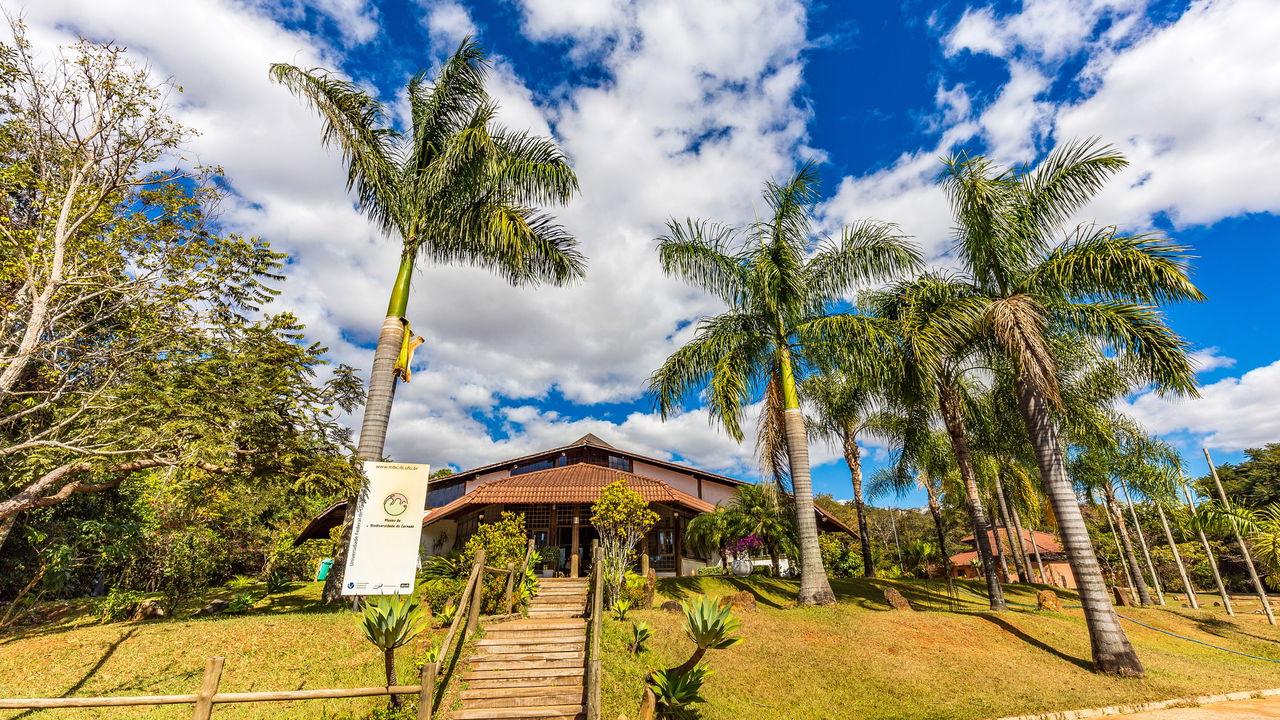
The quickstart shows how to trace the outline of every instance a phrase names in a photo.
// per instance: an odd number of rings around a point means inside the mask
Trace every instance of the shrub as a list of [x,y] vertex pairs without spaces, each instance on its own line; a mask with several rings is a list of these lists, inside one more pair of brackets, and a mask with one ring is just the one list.
[[853,539],[844,534],[832,533],[822,533],[819,537],[819,548],[824,567],[829,575],[836,577],[861,577],[864,569],[859,547]]
[[625,580],[619,596],[619,601],[627,601],[632,608],[644,608],[646,578],[634,573],[629,573],[625,576]]
[[717,566],[709,566],[698,568],[696,572],[698,576],[724,576],[729,574],[721,566],[715,565]]
[[184,602],[201,594],[208,586],[211,578],[226,558],[226,546],[224,540],[211,529],[196,527],[175,532],[169,538],[160,558],[158,584],[162,597],[161,602],[167,614],[172,617]]
[[470,559],[461,551],[455,551],[444,555],[433,556],[427,559],[420,572],[421,577],[427,579],[456,579],[468,577],[474,559]]
[[619,621],[625,621],[627,613],[629,612],[632,606],[630,602],[624,599],[619,599],[611,608],[611,610]]
[[560,559],[560,550],[558,546],[547,545],[540,550],[537,555],[538,560],[544,565],[548,565],[554,568],[559,565]]
[[465,585],[465,579],[434,579],[421,584],[419,591],[423,604],[431,608],[434,613],[440,613],[450,604],[457,604]]
[[603,559],[605,604],[610,606],[617,601],[625,580],[625,572],[635,554],[635,548],[641,538],[659,519],[658,514],[650,509],[646,500],[637,493],[627,488],[625,480],[620,480],[605,487],[599,500],[592,505],[592,522],[599,534],[599,550]]
[[104,622],[117,622],[126,620],[133,616],[144,599],[144,594],[141,592],[114,587],[104,596],[93,603],[93,610],[100,620]]
[[479,525],[476,531],[466,544],[464,552],[468,565],[474,562],[477,549],[483,547],[485,551],[485,565],[492,567],[502,568],[511,563],[518,567],[523,564],[528,542],[524,516],[504,511],[498,521]]
[[256,605],[259,599],[250,592],[244,592],[239,595],[230,601],[224,612],[226,614],[242,614],[246,612]]

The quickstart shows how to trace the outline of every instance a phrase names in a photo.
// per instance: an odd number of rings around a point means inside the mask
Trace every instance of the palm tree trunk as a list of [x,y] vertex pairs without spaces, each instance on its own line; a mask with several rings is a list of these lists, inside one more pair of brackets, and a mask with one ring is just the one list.
[[1115,613],[1066,467],[1061,444],[1046,398],[1019,372],[1016,383],[1019,406],[1058,525],[1079,592],[1089,633],[1095,670],[1103,673],[1130,676],[1142,676],[1144,670]]
[[933,519],[936,533],[945,571],[945,575],[949,583],[953,575],[952,565],[947,547],[945,526],[942,515],[941,508],[932,485],[927,481],[922,483],[926,491],[928,507]]
[[1196,591],[1191,581],[1184,564],[1176,542],[1160,503],[1155,502],[1157,513],[1161,523],[1164,534],[1168,543],[1188,599],[1189,604],[1193,608],[1199,607]]
[[795,509],[800,558],[801,580],[797,603],[802,606],[835,603],[835,598],[821,560],[811,481],[807,435],[788,348],[785,343],[780,343],[781,350],[778,354],[781,385],[784,397],[784,422]]
[[[384,649],[384,668],[387,686],[389,687],[397,684],[397,680],[394,657],[395,649]],[[392,693],[389,697],[391,708],[397,708],[400,706],[400,697]]]
[[1126,580],[1128,592],[1135,603],[1141,603],[1137,594],[1132,567],[1127,560],[1109,507],[1103,509],[1107,519],[1109,532],[1111,533],[1117,552],[1117,558],[1121,565]]
[[1117,532],[1122,544],[1124,561],[1131,571],[1140,602],[1144,606],[1151,606],[1155,604],[1150,594],[1141,566],[1138,562],[1123,514],[1115,498],[1114,492],[1111,486],[1107,485],[1104,489],[1108,510],[1115,522]]
[[866,513],[863,496],[863,476],[861,467],[860,450],[857,444],[855,435],[849,434],[844,438],[844,456],[850,469],[859,529],[859,537],[864,567],[864,577],[870,578],[874,577],[875,572],[867,526]]
[[[1243,537],[1235,523],[1232,522],[1233,533],[1245,559],[1246,566],[1269,623],[1276,626],[1277,622],[1265,589],[1257,572],[1250,553]],[[1230,509],[1230,505],[1213,462],[1206,448],[1202,449],[1210,469],[1216,488],[1218,496],[1224,509]]]
[[1134,504],[1124,482],[1122,480],[1119,484],[1125,498],[1139,543],[1152,579],[1152,583],[1156,591],[1158,604],[1165,605],[1166,603],[1160,579],[1156,571],[1150,552],[1149,547],[1136,512]]
[[[1003,484],[998,469],[995,475],[995,492],[997,499],[997,505],[1001,523],[1004,527],[1006,540],[1008,545],[1009,552],[1017,554],[1018,549],[1013,540],[1012,531],[1011,516],[1005,496]],[[1019,582],[1025,583],[1029,581],[1029,575],[1023,563],[1025,557],[1020,557],[1015,554],[1014,559],[1015,570],[1019,575]]]
[[1046,584],[1055,585],[1054,579],[1047,575],[1039,549],[1038,541],[1034,535],[1037,530],[1033,527],[1029,529],[1029,537],[1039,573],[1041,583]]
[[975,529],[975,544],[984,569],[991,611],[1004,611],[1007,607],[996,571],[986,530],[987,524],[976,479],[976,475],[968,445],[963,414],[956,390],[944,382],[940,382],[938,387],[940,407],[966,493],[970,520]]
[[1024,531],[1016,505],[1009,498],[1009,507],[1014,524],[1017,540],[1017,545],[1016,549],[1023,562],[1023,566],[1027,572],[1024,578],[1024,582],[1034,582],[1035,578],[1031,570],[1029,556],[1024,541]]
[[[358,447],[358,456],[361,460],[378,461],[383,458],[384,445],[396,386],[394,370],[403,342],[405,327],[402,319],[407,311],[408,294],[413,268],[413,256],[406,254],[402,259],[385,318],[378,339],[367,394]],[[340,601],[351,527],[355,517],[358,496],[348,497],[340,536],[335,549],[334,562],[323,589],[323,600],[330,603]]]
[[[1235,615],[1231,601],[1221,577],[1217,562],[1203,529],[1196,528],[1204,549],[1214,577],[1216,586],[1218,590],[1226,612],[1230,617]],[[1189,489],[1184,486],[1184,491],[1188,507],[1193,515],[1195,512],[1195,505]]]

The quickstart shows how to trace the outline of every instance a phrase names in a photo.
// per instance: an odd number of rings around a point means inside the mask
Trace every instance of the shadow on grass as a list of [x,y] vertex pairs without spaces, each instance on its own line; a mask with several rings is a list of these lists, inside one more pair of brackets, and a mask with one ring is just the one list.
[[[60,697],[70,697],[82,688],[88,681],[94,677],[97,673],[114,654],[119,647],[137,632],[137,628],[131,628],[109,644],[104,652],[95,663],[81,678],[65,691]],[[36,713],[40,709],[32,708],[13,716],[13,720],[24,718]]]
[[1026,633],[1002,618],[988,613],[969,613],[974,617],[984,620],[1000,628],[1029,645],[1076,665],[1088,671],[1093,671],[1093,665],[1090,660],[1070,655]]
[[[855,579],[831,579],[830,583],[837,602],[870,611],[887,611],[891,609],[884,596],[885,589],[892,587],[902,593],[918,611],[968,611],[985,607],[985,602],[960,591],[958,582],[954,594],[944,580],[896,580],[859,578]],[[757,575],[744,578],[717,576],[705,576],[658,579],[658,591],[662,596],[678,601],[686,601],[697,595],[721,596],[732,593],[746,591],[754,596],[758,604],[779,610],[794,602],[799,590],[799,581]],[[1034,593],[1034,587],[1026,586]]]
[[1231,635],[1243,636],[1256,639],[1271,644],[1280,644],[1277,640],[1245,631],[1237,624],[1224,618],[1209,616],[1196,616],[1184,615],[1169,610],[1165,610],[1178,617],[1192,620],[1198,629],[1206,633],[1225,639],[1230,639]]

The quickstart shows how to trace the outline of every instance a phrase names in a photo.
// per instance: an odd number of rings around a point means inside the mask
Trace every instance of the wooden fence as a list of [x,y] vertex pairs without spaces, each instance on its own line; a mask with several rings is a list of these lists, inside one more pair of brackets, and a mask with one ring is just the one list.
[[[357,688],[233,693],[218,693],[225,658],[219,657],[208,658],[200,686],[195,694],[147,696],[37,698],[0,698],[0,709],[45,709],[75,707],[101,707],[194,704],[192,720],[211,720],[214,706],[218,704],[349,698],[415,694],[419,695],[418,720],[431,720],[435,703],[441,699],[452,673],[445,673],[445,684],[437,689],[437,679],[446,667],[452,668],[451,655],[460,654],[467,638],[473,634],[478,626],[484,573],[507,574],[505,603],[509,613],[512,603],[515,576],[528,567],[534,541],[530,541],[524,566],[518,570],[513,563],[502,569],[484,567],[484,549],[478,551],[453,620],[441,646],[435,662],[424,664],[419,684]],[[465,631],[460,637],[457,630],[466,617]]]

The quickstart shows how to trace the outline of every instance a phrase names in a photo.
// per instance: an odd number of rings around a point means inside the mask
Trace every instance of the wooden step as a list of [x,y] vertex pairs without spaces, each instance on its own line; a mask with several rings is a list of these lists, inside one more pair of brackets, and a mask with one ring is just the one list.
[[585,654],[584,650],[573,651],[505,653],[474,655],[469,658],[469,662],[480,662],[488,660],[500,659],[508,661],[537,660],[572,660],[583,661]]
[[541,652],[582,652],[586,643],[580,640],[576,643],[551,643],[536,645],[515,643],[508,645],[500,645],[488,646],[481,648],[484,652],[495,655],[515,653],[519,654]]
[[577,693],[580,697],[584,691],[584,686],[580,684],[563,684],[561,685],[542,685],[522,687],[503,686],[498,688],[470,689],[463,690],[460,694],[463,700],[514,697],[549,696],[570,694]]
[[586,624],[585,620],[561,619],[533,619],[524,618],[502,623],[492,624],[486,627],[486,633],[510,631],[520,631],[542,629],[584,629]]
[[583,700],[583,692],[565,692],[558,694],[530,696],[482,698],[464,700],[464,709],[521,707],[528,708],[581,704]]
[[554,706],[523,708],[519,707],[509,708],[481,708],[473,710],[465,709],[454,713],[452,717],[456,720],[502,720],[524,718],[575,718],[583,713],[583,705],[579,703]]
[[471,664],[471,671],[516,670],[562,668],[582,668],[582,659],[553,659],[517,660],[509,660],[500,655],[476,661]]
[[496,644],[509,644],[514,640],[527,641],[550,641],[561,642],[585,639],[585,633],[580,629],[571,630],[567,629],[550,629],[548,630],[531,630],[524,632],[515,632],[487,633],[483,639],[477,641],[477,645]]
[[505,678],[582,678],[582,665],[580,664],[575,667],[529,667],[529,669],[497,670],[473,670],[465,676],[468,683],[473,679],[478,680],[499,680]]
[[562,676],[550,677],[483,679],[467,678],[468,691],[492,689],[508,689],[568,685],[583,685],[583,675],[577,676]]

